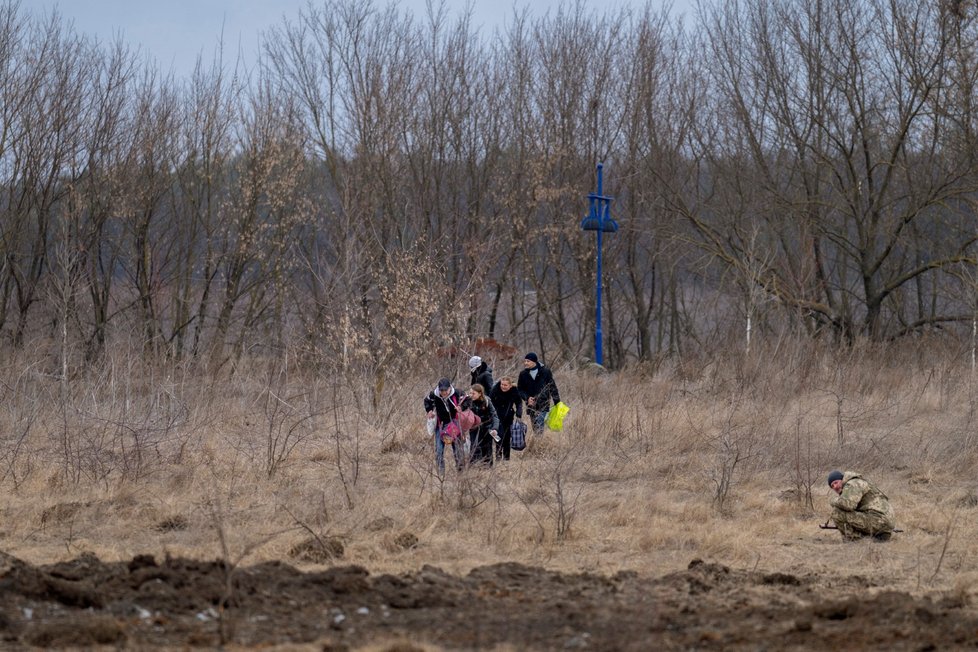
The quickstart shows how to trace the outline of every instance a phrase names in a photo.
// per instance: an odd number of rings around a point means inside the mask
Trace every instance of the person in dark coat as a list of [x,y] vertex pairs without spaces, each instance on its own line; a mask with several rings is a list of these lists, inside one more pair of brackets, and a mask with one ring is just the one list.
[[471,462],[492,465],[493,461],[492,441],[499,440],[499,420],[495,408],[487,396],[485,390],[481,384],[474,384],[470,389],[467,397],[461,405],[462,410],[469,409],[480,418],[481,423],[469,432],[471,446]]
[[490,392],[489,397],[495,408],[500,422],[500,434],[501,440],[496,447],[496,459],[510,460],[511,450],[511,428],[515,419],[521,419],[523,415],[523,402],[519,392],[509,376],[504,376],[495,384]]
[[482,358],[478,356],[472,356],[468,362],[471,374],[471,385],[480,384],[485,390],[487,394],[494,384],[492,370]]
[[464,443],[462,437],[467,435],[459,430],[456,435],[452,429],[458,429],[458,413],[459,407],[465,399],[464,395],[453,387],[449,378],[441,378],[437,385],[424,399],[424,407],[428,418],[437,417],[434,437],[436,464],[438,469],[439,477],[443,478],[445,473],[444,450],[446,444],[451,444],[457,470],[461,471],[464,465],[463,447]]
[[551,407],[551,400],[555,403],[560,401],[559,391],[551,371],[539,363],[538,356],[533,352],[528,352],[524,360],[524,370],[520,372],[517,385],[520,394],[527,406],[527,413],[530,418],[535,434],[543,434],[545,416]]

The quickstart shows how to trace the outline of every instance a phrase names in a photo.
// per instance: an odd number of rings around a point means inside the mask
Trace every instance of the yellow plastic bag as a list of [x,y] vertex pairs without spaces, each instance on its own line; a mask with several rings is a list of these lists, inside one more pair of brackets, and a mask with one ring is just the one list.
[[549,411],[546,416],[545,423],[550,430],[559,431],[563,429],[563,421],[570,409],[569,406],[561,401],[555,404]]

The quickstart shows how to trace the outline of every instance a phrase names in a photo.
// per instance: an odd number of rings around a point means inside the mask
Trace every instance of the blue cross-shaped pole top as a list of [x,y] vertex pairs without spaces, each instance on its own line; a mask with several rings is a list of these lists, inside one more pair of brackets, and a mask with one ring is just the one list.
[[603,163],[598,163],[597,168],[597,192],[588,194],[589,206],[589,211],[581,223],[581,228],[585,230],[607,232],[616,232],[619,224],[610,216],[610,204],[614,198],[602,195],[603,185]]

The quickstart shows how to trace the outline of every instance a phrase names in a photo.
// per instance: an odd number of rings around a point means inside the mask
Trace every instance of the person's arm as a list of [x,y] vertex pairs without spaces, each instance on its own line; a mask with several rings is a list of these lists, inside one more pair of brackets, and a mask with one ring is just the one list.
[[487,396],[488,401],[497,412],[497,414],[508,414],[508,410],[506,407],[506,398],[499,389],[498,384],[496,384],[491,392]]
[[521,419],[523,416],[523,403],[522,398],[518,392],[517,392],[515,397],[513,403],[515,407],[515,411],[516,417]]
[[858,478],[854,478],[844,484],[841,494],[835,497],[830,500],[830,505],[843,511],[855,511],[862,499],[868,488],[865,483]]
[[558,388],[553,376],[550,372],[550,386],[551,388],[550,393],[555,404],[561,401]]
[[500,424],[498,414],[492,402],[487,400],[487,402],[489,409],[489,414],[491,418],[491,425],[490,430],[494,431],[498,433]]
[[426,413],[431,413],[434,409],[434,404],[432,399],[431,394],[428,394],[424,397],[423,402],[424,408]]
[[[526,407],[539,410],[542,403],[546,400],[547,394],[547,389],[546,376],[542,375],[538,375],[535,380],[527,374],[526,378],[526,382],[520,393],[526,403]],[[540,370],[540,374],[546,373]]]

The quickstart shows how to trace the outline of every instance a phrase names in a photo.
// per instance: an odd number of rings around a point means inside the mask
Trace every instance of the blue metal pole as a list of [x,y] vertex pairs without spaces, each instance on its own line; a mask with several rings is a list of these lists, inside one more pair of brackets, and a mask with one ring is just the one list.
[[[596,296],[596,320],[595,343],[595,362],[599,365],[603,365],[603,360],[602,343],[603,339],[602,320],[602,228],[597,228],[597,266],[596,275],[597,279]],[[597,196],[603,196],[603,163],[597,164]],[[598,200],[599,204],[598,209],[599,213],[599,217],[604,217],[602,212],[604,200]]]

